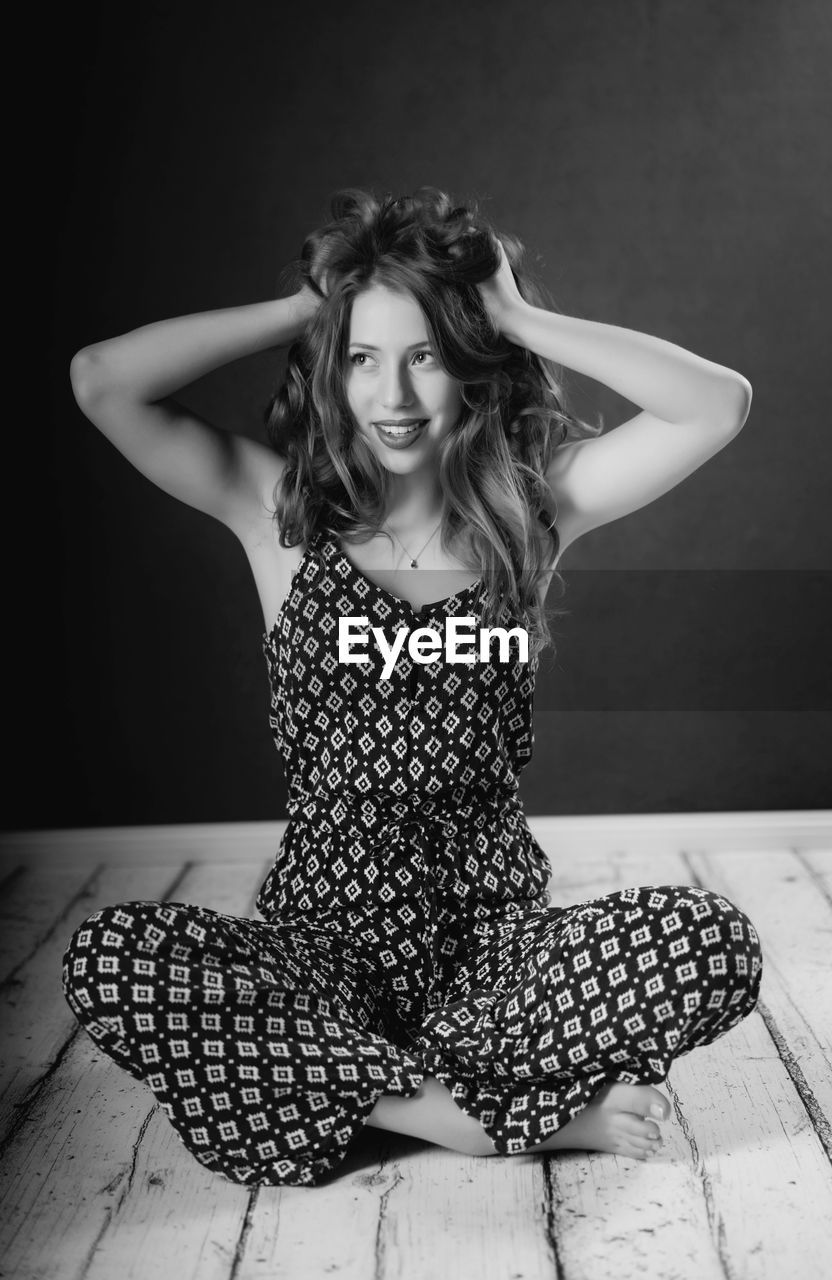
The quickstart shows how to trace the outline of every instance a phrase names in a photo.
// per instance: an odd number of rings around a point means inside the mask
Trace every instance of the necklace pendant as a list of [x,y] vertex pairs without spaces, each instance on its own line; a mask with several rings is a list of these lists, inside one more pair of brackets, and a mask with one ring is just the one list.
[[417,560],[413,559],[411,561],[411,568],[418,568],[418,564]]

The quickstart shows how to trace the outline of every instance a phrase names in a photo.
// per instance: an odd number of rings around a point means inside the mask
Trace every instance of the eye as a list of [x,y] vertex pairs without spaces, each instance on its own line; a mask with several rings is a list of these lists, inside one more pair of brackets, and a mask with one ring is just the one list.
[[432,352],[428,350],[424,350],[414,353],[414,360],[416,360],[420,357],[424,357],[428,360],[434,359],[433,358]]
[[360,360],[368,359],[368,353],[364,352],[355,352],[349,356],[349,363],[356,367],[365,367],[356,363]]

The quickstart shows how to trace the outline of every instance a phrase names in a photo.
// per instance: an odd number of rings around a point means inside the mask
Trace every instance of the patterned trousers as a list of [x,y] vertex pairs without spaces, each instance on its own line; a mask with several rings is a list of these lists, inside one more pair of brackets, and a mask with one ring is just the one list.
[[336,1169],[382,1094],[414,1095],[426,1074],[444,1082],[461,1108],[481,1122],[500,1155],[534,1147],[571,1120],[607,1082],[661,1083],[674,1058],[715,1040],[754,1009],[759,993],[763,958],[752,922],[727,899],[699,887],[634,887],[568,909],[516,901],[481,910],[457,945],[443,981],[442,1000],[404,1037],[385,1018],[389,997],[354,931],[298,920],[251,921],[182,903],[130,902],[97,911],[74,933],[63,959],[64,990],[72,1011],[104,1053],[150,1088],[194,1158],[237,1183],[256,1185],[316,1185]]

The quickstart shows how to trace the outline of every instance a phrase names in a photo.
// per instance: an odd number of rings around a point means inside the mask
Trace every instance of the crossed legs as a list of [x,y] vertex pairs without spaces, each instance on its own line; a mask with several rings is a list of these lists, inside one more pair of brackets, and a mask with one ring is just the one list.
[[[441,1041],[443,1062],[455,1062],[466,1080],[475,1077],[480,1063],[495,1062],[506,1076],[547,1082],[567,1090],[571,1079],[592,1075],[605,1080],[581,1110],[546,1139],[521,1149],[521,1153],[574,1149],[605,1151],[645,1160],[662,1146],[659,1123],[670,1116],[670,1101],[647,1081],[662,1082],[674,1058],[713,1041],[751,1012],[758,997],[762,964],[759,941],[751,922],[729,901],[701,888],[667,886],[628,889],[580,906],[566,923],[553,913],[550,944],[545,925],[510,992],[491,1002],[480,989],[472,999],[461,998],[428,1019],[432,1034]],[[442,1081],[427,1074],[415,1097],[380,1097],[367,1123],[372,1127],[408,1134],[467,1154],[496,1155],[495,1145],[478,1119],[462,1111]],[[487,987],[488,972],[474,973],[473,987]]]
[[[648,1115],[664,1121],[670,1114],[670,1105],[666,1097],[652,1086],[614,1083],[603,1087],[580,1113],[545,1141],[523,1153],[573,1149],[604,1151],[646,1160],[660,1149],[662,1140],[658,1125]],[[485,1156],[497,1154],[495,1147],[480,1123],[459,1108],[444,1084],[432,1077],[426,1077],[417,1094],[410,1097],[380,1097],[366,1124],[371,1127],[415,1137],[468,1155]]]

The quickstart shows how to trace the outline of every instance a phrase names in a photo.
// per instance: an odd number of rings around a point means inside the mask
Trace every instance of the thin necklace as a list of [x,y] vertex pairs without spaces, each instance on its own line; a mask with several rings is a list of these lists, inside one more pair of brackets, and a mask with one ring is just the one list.
[[[387,529],[399,544],[402,549],[410,559],[410,568],[419,568],[417,556],[413,557],[392,529]],[[442,526],[442,520],[441,520],[419,552],[418,556],[422,555],[431,541]],[[383,530],[386,526],[382,525]]]

